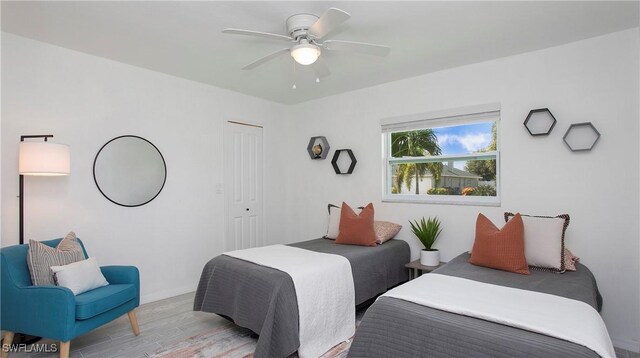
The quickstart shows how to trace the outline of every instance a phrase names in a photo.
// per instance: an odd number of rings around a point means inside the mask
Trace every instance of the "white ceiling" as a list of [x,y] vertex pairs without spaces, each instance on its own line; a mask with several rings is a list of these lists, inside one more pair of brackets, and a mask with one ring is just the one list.
[[[256,2],[234,1],[221,2],[163,1],[159,2],[115,1],[2,1],[2,30],[22,36],[130,64],[287,104],[291,104],[458,66],[554,46],[639,26],[639,5],[638,1],[566,2],[457,2],[339,1],[285,2],[263,1]],[[291,56],[284,56],[250,71],[240,70],[244,65],[283,47],[280,41],[221,34],[222,29],[232,27],[285,34],[285,19],[293,14],[304,12],[320,15],[329,7],[337,7],[350,13],[353,17],[326,38],[376,43],[392,46],[389,58],[378,58],[360,54],[326,51],[322,54],[332,74],[320,83],[315,83],[315,74],[310,68],[298,65],[295,73]],[[297,89],[290,88],[295,81]]]

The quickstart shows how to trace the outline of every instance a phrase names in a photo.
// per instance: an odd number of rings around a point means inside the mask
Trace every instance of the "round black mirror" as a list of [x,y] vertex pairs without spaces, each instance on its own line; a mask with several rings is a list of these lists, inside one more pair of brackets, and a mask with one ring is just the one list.
[[142,137],[131,135],[124,135],[112,139],[102,146],[95,158],[93,168],[94,180],[99,190],[107,199],[116,204],[127,207],[134,207],[146,204],[153,200],[162,190],[166,181],[166,164],[162,155],[156,146]]

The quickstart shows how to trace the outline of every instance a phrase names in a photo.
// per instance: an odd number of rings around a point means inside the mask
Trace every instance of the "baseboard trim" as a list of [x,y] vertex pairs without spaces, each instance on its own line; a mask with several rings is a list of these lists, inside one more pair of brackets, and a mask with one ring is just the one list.
[[141,304],[143,304],[158,301],[164,299],[173,297],[187,293],[195,291],[196,288],[190,285],[188,286],[183,286],[170,289],[141,296]]
[[624,349],[628,351],[639,353],[640,353],[640,342],[627,339],[620,339],[613,337],[612,338],[612,342],[614,346],[615,347]]

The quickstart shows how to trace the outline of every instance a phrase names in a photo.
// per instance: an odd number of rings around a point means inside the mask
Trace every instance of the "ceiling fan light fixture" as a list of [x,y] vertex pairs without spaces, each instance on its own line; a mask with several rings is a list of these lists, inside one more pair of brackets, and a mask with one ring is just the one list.
[[291,48],[290,53],[296,62],[302,65],[308,65],[312,64],[317,60],[320,55],[320,49],[317,45],[310,44],[305,40],[301,40],[300,44],[296,45]]
[[316,82],[330,74],[323,61],[317,62],[323,50],[332,51],[351,51],[376,56],[388,56],[390,51],[388,46],[360,42],[325,39],[325,36],[334,31],[350,18],[348,12],[335,8],[330,8],[320,17],[312,14],[300,13],[290,16],[286,21],[287,36],[281,34],[232,28],[223,29],[224,34],[241,35],[263,38],[280,40],[288,42],[289,46],[258,59],[242,68],[242,70],[250,70],[255,68],[275,59],[288,52],[294,60],[294,73],[296,63],[307,66],[316,63],[314,70],[318,76]]

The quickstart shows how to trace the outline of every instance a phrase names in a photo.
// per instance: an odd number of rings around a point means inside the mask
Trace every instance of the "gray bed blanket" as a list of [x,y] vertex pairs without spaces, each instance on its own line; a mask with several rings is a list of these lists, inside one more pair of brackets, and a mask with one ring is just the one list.
[[[580,345],[548,336],[495,323],[431,308],[394,298],[381,297],[367,311],[357,330],[348,357],[537,357],[544,358],[557,357],[599,357],[596,353]],[[561,274],[539,271],[531,271],[531,275],[520,275],[472,265],[467,262],[469,255],[464,253],[434,272],[505,286],[553,294],[585,302],[600,311],[602,301],[593,274],[583,265],[577,263],[577,271]],[[469,299],[473,299],[473,292],[469,292]]]
[[[221,254],[209,261],[204,267],[196,293],[194,303],[194,310],[219,314],[233,320],[237,325],[248,328],[259,335],[254,357],[287,357],[299,348],[297,299],[292,279],[288,274],[278,270],[258,265]],[[348,259],[351,265],[354,280],[356,305],[362,303],[407,280],[409,272],[403,267],[410,260],[410,249],[405,241],[391,240],[382,245],[371,247],[335,244],[331,239],[317,239],[289,245],[313,251],[340,255]]]

